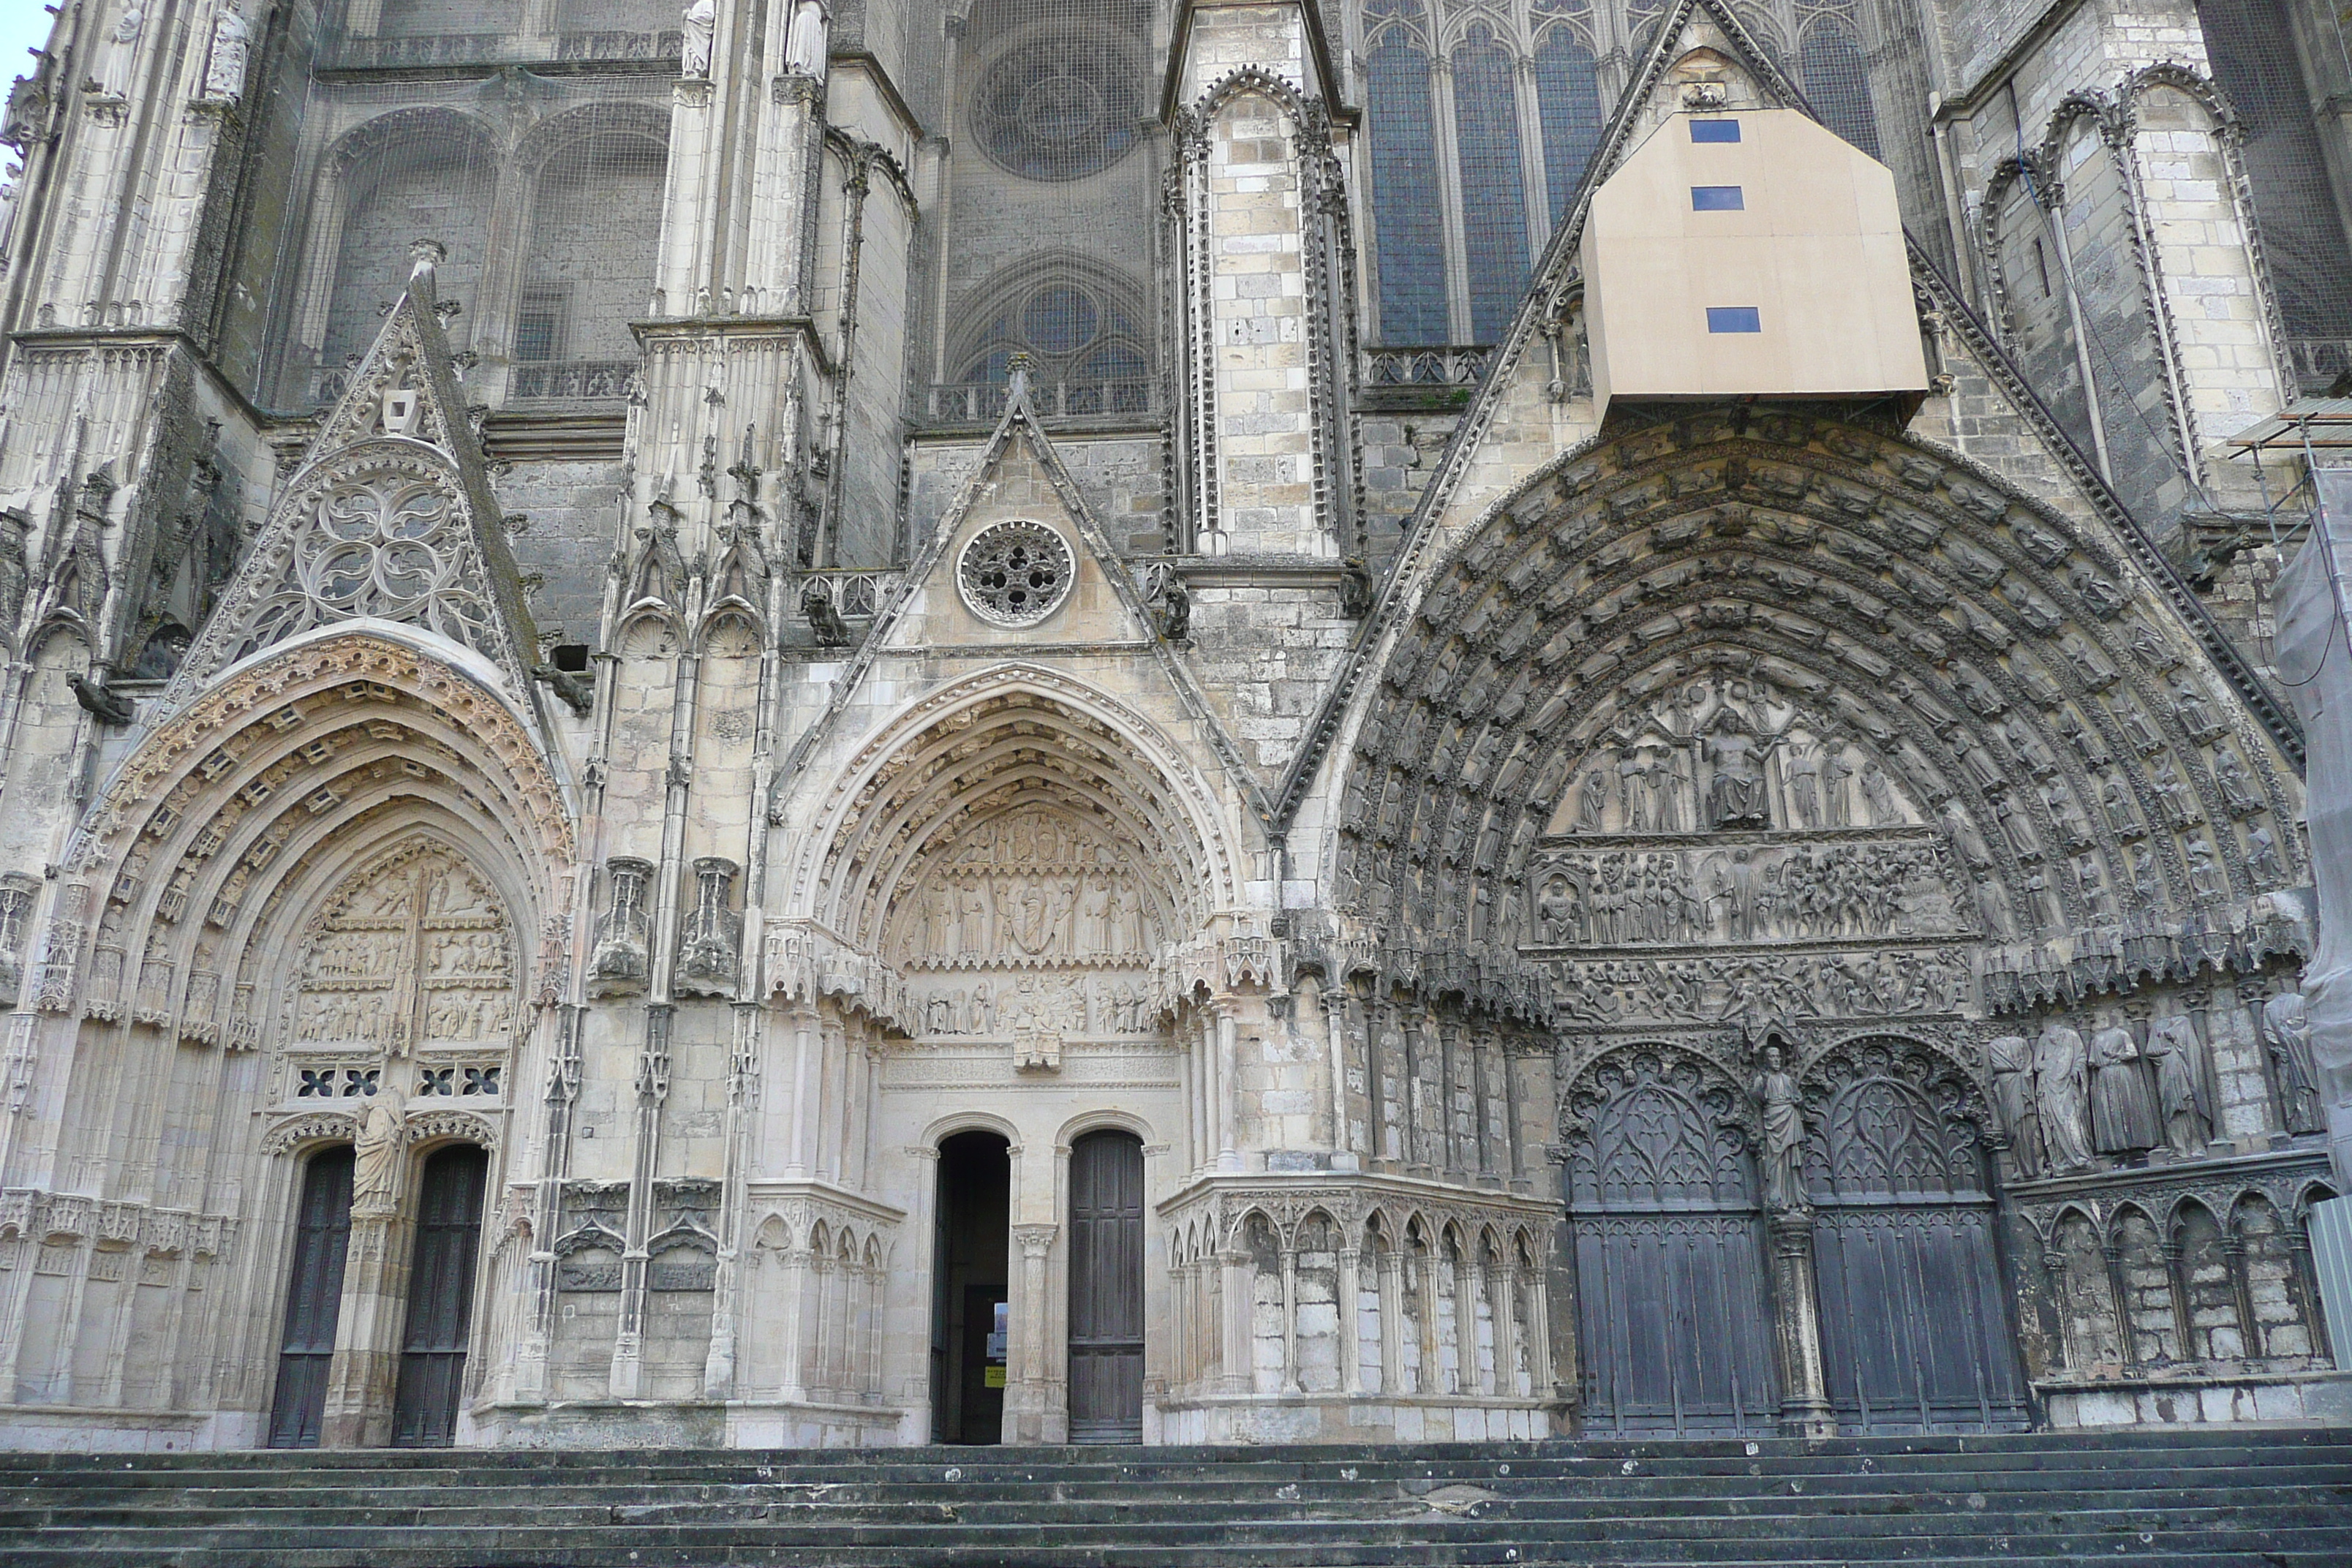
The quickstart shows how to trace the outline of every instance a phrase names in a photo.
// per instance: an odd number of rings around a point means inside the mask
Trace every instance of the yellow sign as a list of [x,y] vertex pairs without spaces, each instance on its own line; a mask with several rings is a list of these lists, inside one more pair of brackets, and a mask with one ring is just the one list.
[[984,1368],[983,1384],[985,1388],[1001,1389],[1006,1387],[1006,1367],[1001,1364],[991,1364]]

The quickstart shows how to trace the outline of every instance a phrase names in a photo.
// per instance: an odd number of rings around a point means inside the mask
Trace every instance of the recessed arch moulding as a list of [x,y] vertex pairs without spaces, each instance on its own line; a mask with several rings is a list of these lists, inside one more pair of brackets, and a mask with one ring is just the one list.
[[[349,622],[267,650],[142,732],[93,803],[58,864],[55,913],[32,946],[16,1047],[19,1105],[0,1132],[7,1184],[37,1208],[89,1209],[88,1225],[14,1211],[0,1226],[104,1243],[131,1237],[187,1332],[152,1323],[131,1351],[106,1351],[128,1319],[93,1297],[79,1318],[58,1312],[52,1344],[3,1346],[20,1390],[87,1385],[91,1355],[143,1385],[122,1402],[163,1410],[192,1407],[168,1391],[212,1366],[268,1367],[288,1237],[280,1220],[309,1150],[353,1138],[373,1089],[409,1098],[401,1140],[414,1149],[457,1138],[499,1151],[509,1146],[509,1110],[565,983],[575,850],[571,809],[526,721],[475,671],[410,627]],[[218,1392],[214,1441],[245,1443],[269,1395],[267,1374]]]

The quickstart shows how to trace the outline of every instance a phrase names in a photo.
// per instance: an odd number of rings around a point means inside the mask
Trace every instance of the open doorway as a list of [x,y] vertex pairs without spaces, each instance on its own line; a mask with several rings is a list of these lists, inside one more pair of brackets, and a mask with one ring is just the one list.
[[934,1258],[934,1295],[931,1344],[934,1440],[944,1443],[993,1444],[1001,1441],[1008,1356],[1009,1150],[1004,1137],[982,1131],[954,1134],[940,1144]]

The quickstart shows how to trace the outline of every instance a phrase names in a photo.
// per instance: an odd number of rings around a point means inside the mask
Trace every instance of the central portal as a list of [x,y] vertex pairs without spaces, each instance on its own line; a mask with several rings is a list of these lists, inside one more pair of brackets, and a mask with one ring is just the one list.
[[1007,1141],[994,1132],[969,1131],[950,1136],[940,1144],[935,1251],[931,1348],[934,1442],[992,1445],[1002,1441],[1008,1357],[1010,1159]]

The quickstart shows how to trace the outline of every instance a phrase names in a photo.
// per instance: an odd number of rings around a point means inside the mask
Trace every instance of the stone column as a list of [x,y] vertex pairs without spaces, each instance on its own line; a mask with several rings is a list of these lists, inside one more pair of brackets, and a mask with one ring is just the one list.
[[1360,1356],[1360,1252],[1353,1246],[1343,1246],[1338,1252],[1336,1279],[1339,1300],[1336,1317],[1339,1336],[1339,1353],[1342,1392],[1351,1395],[1362,1392]]
[[1061,1342],[1049,1289],[1049,1262],[1059,1227],[1052,1224],[1025,1224],[1011,1227],[1020,1266],[1011,1311],[1012,1343],[1008,1346],[1008,1363],[1012,1373],[1004,1404],[1003,1439],[1009,1443],[1057,1443],[1066,1438],[1067,1415],[1061,1394],[1067,1380],[1053,1373],[1053,1352]]
[[1255,1380],[1250,1330],[1254,1296],[1254,1261],[1248,1248],[1236,1238],[1221,1251],[1222,1279],[1220,1365],[1215,1392],[1231,1396],[1252,1393]]
[[1402,1366],[1403,1294],[1402,1247],[1394,1246],[1378,1255],[1381,1350],[1381,1392],[1388,1394],[1404,1392]]
[[394,1205],[386,1205],[363,1213],[355,1208],[352,1215],[335,1349],[330,1365],[320,1440],[322,1447],[385,1447],[390,1441],[398,1373],[400,1339],[404,1321],[413,1227]]
[[1831,1436],[1837,1432],[1827,1394],[1820,1334],[1818,1300],[1813,1266],[1813,1217],[1809,1210],[1793,1209],[1768,1217],[1772,1262],[1777,1352],[1781,1381],[1780,1431],[1789,1436]]
[[1284,1394],[1297,1394],[1304,1391],[1299,1378],[1297,1330],[1297,1254],[1295,1245],[1286,1239],[1280,1249],[1283,1297],[1283,1366],[1281,1384]]

